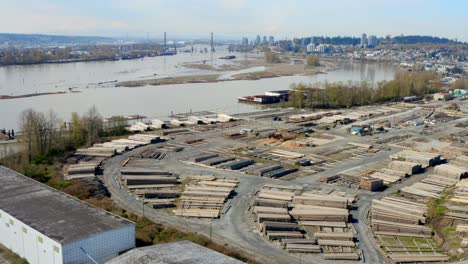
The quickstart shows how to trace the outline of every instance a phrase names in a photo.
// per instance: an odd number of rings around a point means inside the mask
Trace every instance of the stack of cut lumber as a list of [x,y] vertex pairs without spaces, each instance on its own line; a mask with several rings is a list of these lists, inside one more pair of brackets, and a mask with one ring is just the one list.
[[160,137],[155,135],[140,134],[136,134],[128,137],[128,139],[121,139],[113,140],[109,142],[95,144],[89,148],[76,149],[75,155],[84,156],[109,157],[111,157],[118,153],[122,153],[140,146],[156,143],[160,141]]
[[433,153],[425,152],[420,152],[412,150],[403,150],[391,156],[392,159],[405,161],[417,163],[422,165],[422,167],[426,168],[430,166],[434,166],[440,163],[441,161],[441,156],[442,155]]
[[458,180],[446,177],[441,175],[433,174],[429,174],[427,177],[420,181],[423,183],[432,184],[432,185],[441,186],[446,188],[454,186],[456,183],[457,185]]
[[65,179],[67,180],[78,179],[83,178],[94,177],[95,175],[96,170],[99,165],[99,163],[95,162],[85,162],[71,165],[67,168],[67,172],[65,174]]
[[403,172],[408,175],[412,175],[417,173],[421,171],[422,167],[420,163],[411,162],[405,161],[394,160],[389,163],[387,167],[392,170],[397,171]]
[[347,209],[336,208],[328,207],[315,206],[301,205],[296,206],[290,211],[290,215],[295,219],[299,221],[324,221],[343,222],[348,222],[349,213]]
[[457,179],[455,180],[460,180],[460,179],[468,176],[468,168],[458,167],[460,166],[449,164],[441,164],[443,165],[436,166],[434,170],[435,174],[446,176],[448,178]]
[[305,192],[302,195],[294,197],[293,202],[295,204],[309,205],[318,206],[330,207],[339,208],[347,208],[348,206],[348,199],[344,197],[329,195],[322,195],[313,193]]
[[446,255],[435,253],[430,253],[426,254],[391,254],[387,256],[395,263],[424,263],[435,262],[439,263],[443,262],[447,262],[450,258]]
[[304,154],[295,152],[288,151],[281,149],[274,149],[276,150],[271,150],[270,153],[272,155],[280,157],[280,158],[295,159],[301,158],[305,156]]
[[303,232],[299,231],[299,226],[297,222],[293,222],[288,210],[288,203],[290,203],[296,193],[301,191],[303,187],[297,186],[293,186],[266,184],[260,188],[256,195],[253,208],[253,212],[257,221],[257,225],[262,234],[270,240],[276,240],[280,241],[285,249],[291,253],[320,253],[321,251],[315,240],[305,238]]
[[451,161],[451,164],[461,167],[468,168],[468,156],[459,155],[461,156],[457,156],[454,161]]
[[371,211],[371,225],[375,235],[394,236],[419,237],[431,237],[432,233],[431,229],[424,226],[426,222],[427,206],[403,198],[395,197],[386,197],[381,200],[374,199],[372,202]]
[[[193,181],[186,185],[183,193],[178,202],[178,209],[173,210],[174,214],[180,216],[204,218],[217,218],[221,215],[226,201],[227,201],[238,184],[237,180],[222,179],[211,176],[190,176],[189,179]],[[261,220],[267,220],[270,218],[266,217]]]
[[346,197],[346,193],[338,192],[330,194],[334,191],[320,190],[302,192],[303,188],[299,186],[288,186],[267,184],[261,187],[256,195],[253,209],[259,230],[270,240],[279,240],[285,249],[291,253],[325,253],[324,257],[329,259],[346,260],[357,260],[361,257],[356,251],[355,234],[348,224],[349,213],[348,206],[355,201],[355,197]]
[[121,169],[121,174],[122,180],[127,189],[134,194],[144,202],[151,204],[155,208],[162,208],[174,206],[175,198],[179,196],[179,192],[176,190],[179,183],[179,179],[178,175],[169,172],[136,167],[125,167]]

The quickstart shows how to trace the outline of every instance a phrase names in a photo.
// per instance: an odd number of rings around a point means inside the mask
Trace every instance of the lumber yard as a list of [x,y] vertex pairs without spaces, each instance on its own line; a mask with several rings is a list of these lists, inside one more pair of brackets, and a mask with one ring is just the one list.
[[[467,101],[458,101],[460,112],[447,111],[448,101],[430,101],[424,104],[414,102],[321,111],[278,108],[230,115],[222,121],[211,119],[217,115],[208,111],[173,115],[171,122],[154,122],[153,127],[126,138],[105,142],[77,151],[65,167],[67,179],[75,181],[94,179],[101,182],[114,201],[132,212],[143,214],[154,221],[205,235],[215,241],[246,252],[262,263],[269,263],[272,258],[281,263],[437,263],[468,258],[468,234],[466,226],[468,219],[468,162]],[[433,111],[446,113],[452,117],[450,121],[439,122],[430,115]],[[365,133],[351,133],[357,128],[372,128]],[[424,120],[424,125],[412,126],[410,120]]]

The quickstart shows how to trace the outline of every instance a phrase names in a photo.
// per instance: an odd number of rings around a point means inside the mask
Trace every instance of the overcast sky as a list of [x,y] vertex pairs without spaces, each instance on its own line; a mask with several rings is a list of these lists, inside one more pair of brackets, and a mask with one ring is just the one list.
[[440,36],[468,41],[468,1],[462,0],[0,0],[1,9],[0,22],[0,33],[32,33],[78,35],[124,36],[128,33],[130,37],[145,36],[149,33],[150,38],[160,38],[165,30],[172,36],[207,36],[212,31],[218,36],[235,38],[244,36],[263,35],[273,35],[278,38],[287,38],[315,35],[340,36],[358,36],[363,32],[380,36],[391,35],[409,35],[414,34]]

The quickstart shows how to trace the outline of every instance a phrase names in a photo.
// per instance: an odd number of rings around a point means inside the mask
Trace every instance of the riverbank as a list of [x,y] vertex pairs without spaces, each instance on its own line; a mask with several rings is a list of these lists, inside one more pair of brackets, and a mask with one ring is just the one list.
[[33,97],[51,95],[57,95],[69,93],[82,93],[79,91],[62,91],[58,92],[47,92],[41,93],[27,94],[11,96],[7,95],[0,95],[0,100],[16,99],[23,98]]

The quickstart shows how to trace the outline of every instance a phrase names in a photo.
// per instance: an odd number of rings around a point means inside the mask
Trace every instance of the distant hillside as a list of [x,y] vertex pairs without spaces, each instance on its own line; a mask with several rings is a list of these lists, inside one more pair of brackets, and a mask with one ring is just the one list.
[[393,39],[393,43],[398,44],[419,44],[423,43],[436,44],[440,44],[455,43],[455,42],[449,39],[430,36],[423,36],[416,35],[412,36],[395,36]]
[[115,41],[115,39],[107,37],[85,36],[72,36],[54,35],[32,34],[22,34],[0,33],[0,45],[5,44],[25,46],[42,46],[59,45],[82,44],[109,43]]

